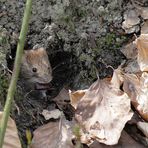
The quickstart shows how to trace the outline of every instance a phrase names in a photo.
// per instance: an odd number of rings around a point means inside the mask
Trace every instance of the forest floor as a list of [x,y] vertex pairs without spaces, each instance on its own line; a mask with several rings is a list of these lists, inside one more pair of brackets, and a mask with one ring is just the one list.
[[[74,90],[87,88],[99,77],[101,79],[112,76],[113,72],[121,63],[129,59],[123,53],[125,46],[135,40],[135,35],[140,35],[142,31],[141,29],[146,20],[147,19],[138,16],[138,19],[128,28],[124,22],[127,14],[131,14],[131,16],[136,17],[135,11],[136,7],[132,4],[134,0],[129,1],[119,0],[62,0],[37,0],[33,2],[33,6],[31,19],[29,25],[29,29],[25,45],[25,49],[31,49],[35,47],[43,47],[47,50],[53,71],[53,79],[51,83],[51,89],[46,92],[47,97],[43,98],[39,97],[39,91],[37,90],[28,93],[24,87],[23,89],[21,82],[18,82],[17,93],[16,91],[15,99],[11,113],[11,117],[15,120],[19,132],[19,136],[24,140],[22,140],[25,146],[27,144],[26,133],[26,129],[28,129],[32,132],[40,126],[50,121],[46,120],[42,113],[44,109],[50,111],[57,108],[63,111],[69,121],[73,115],[73,109],[67,101],[59,105],[55,98],[63,88]],[[1,44],[0,49],[0,62],[7,67],[7,63],[13,62],[15,55],[16,47],[21,26],[25,3],[25,0],[0,0],[0,34],[1,36],[0,40]],[[3,107],[6,95],[10,73],[6,73],[4,77],[1,73],[0,85],[0,95],[2,99],[1,104],[1,110]],[[136,5],[147,8],[148,4],[146,0],[139,1],[135,0]],[[12,60],[5,58],[8,53],[12,56]],[[3,72],[3,68],[1,65],[1,72]],[[8,69],[10,65],[8,63]]]

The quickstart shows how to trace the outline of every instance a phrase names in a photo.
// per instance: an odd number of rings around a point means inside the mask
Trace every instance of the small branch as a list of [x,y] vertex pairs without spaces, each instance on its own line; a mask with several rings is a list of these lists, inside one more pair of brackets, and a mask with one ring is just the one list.
[[26,6],[23,19],[21,30],[17,47],[16,57],[15,60],[13,72],[11,80],[8,91],[5,105],[4,110],[4,111],[0,125],[0,148],[2,148],[5,134],[6,129],[9,115],[10,115],[10,112],[12,101],[13,100],[16,88],[16,86],[19,74],[21,63],[21,59],[23,54],[24,44],[28,28],[29,20],[29,16],[30,18],[31,12],[32,0],[27,0],[26,2]]

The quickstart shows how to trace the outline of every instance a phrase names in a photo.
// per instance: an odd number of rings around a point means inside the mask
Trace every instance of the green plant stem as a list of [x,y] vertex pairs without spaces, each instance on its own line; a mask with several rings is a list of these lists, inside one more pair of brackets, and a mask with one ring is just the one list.
[[16,57],[15,59],[13,72],[9,87],[7,95],[6,101],[2,118],[0,125],[0,148],[2,148],[5,134],[6,129],[8,120],[10,113],[10,112],[12,101],[13,100],[16,88],[16,86],[19,74],[21,63],[21,59],[23,54],[24,44],[28,28],[29,20],[29,16],[30,18],[31,12],[32,0],[27,0],[26,2],[26,6],[23,19],[21,30],[17,47]]

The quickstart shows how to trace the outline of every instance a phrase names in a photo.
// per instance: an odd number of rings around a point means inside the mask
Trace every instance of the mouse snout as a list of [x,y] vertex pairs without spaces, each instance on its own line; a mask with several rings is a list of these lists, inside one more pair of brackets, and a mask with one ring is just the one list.
[[51,75],[47,74],[49,75],[46,74],[42,75],[39,79],[39,83],[50,83],[52,79],[52,75],[50,74]]

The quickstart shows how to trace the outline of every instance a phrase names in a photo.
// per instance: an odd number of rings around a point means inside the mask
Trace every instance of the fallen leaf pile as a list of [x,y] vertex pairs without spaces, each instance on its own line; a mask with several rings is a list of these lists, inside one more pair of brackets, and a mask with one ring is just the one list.
[[[114,70],[112,78],[99,79],[95,82],[87,89],[74,91],[62,89],[58,96],[54,100],[59,109],[56,109],[51,111],[44,109],[41,114],[45,119],[46,121],[55,120],[36,129],[33,133],[33,138],[31,142],[31,133],[28,132],[29,146],[31,148],[80,148],[84,145],[90,148],[127,148],[131,147],[136,148],[143,148],[148,145],[148,33],[148,8],[140,6],[135,2],[137,0],[131,0],[132,6],[132,10],[130,5],[123,14],[124,18],[122,25],[122,27],[127,34],[137,32],[141,29],[141,35],[134,41],[123,47],[121,50],[128,60],[126,63],[122,63],[120,67]],[[8,123],[4,140],[4,148],[21,148],[21,146],[15,123],[10,117]],[[64,116],[62,111],[68,112],[71,116],[72,121],[68,121]],[[126,130],[126,126],[130,128],[131,131],[136,129],[137,133],[130,135]],[[69,111],[69,105],[74,107]],[[0,113],[0,118],[1,120],[2,113]],[[139,117],[135,120],[133,117]],[[141,18],[143,22],[141,26]],[[135,137],[136,141],[131,137]]]
[[[65,89],[62,89],[59,95],[55,99],[56,102],[60,110],[56,109],[51,111],[43,110],[42,115],[47,121],[51,119],[55,120],[54,122],[50,122],[36,129],[33,134],[33,138],[31,141],[31,134],[30,136],[28,146],[31,148],[75,148],[75,147],[79,148],[84,145],[90,148],[105,148],[109,147],[114,148],[121,148],[132,147],[143,148],[148,145],[148,77],[148,34],[142,34],[134,41],[135,48],[126,48],[129,49],[136,50],[136,54],[132,60],[137,60],[138,67],[134,68],[139,70],[129,71],[124,70],[128,67],[123,67],[124,64],[114,71],[112,78],[106,78],[102,80],[99,79],[91,85],[88,89],[82,90],[73,91],[69,91]],[[9,117],[8,125],[6,130],[6,134],[4,140],[4,148],[21,148],[21,146],[16,127],[15,122]],[[63,105],[66,106],[69,102],[74,109],[74,117],[72,121],[68,121],[64,116],[61,110]],[[124,128],[126,124],[130,127],[130,131],[135,131],[135,133],[130,135]],[[128,57],[133,58],[131,52],[124,50]],[[132,137],[135,137],[135,139],[140,141],[141,143],[136,142]],[[134,115],[138,116],[138,119],[134,119]],[[131,108],[131,104],[135,109]],[[142,135],[137,131],[139,130],[142,134]],[[0,117],[3,116],[1,112]],[[135,125],[136,127],[136,132],[135,129]]]
[[[33,138],[31,142],[31,137],[30,133],[29,144],[30,148],[75,148],[75,147],[79,148],[83,145],[87,145],[87,147],[94,148],[102,148],[113,147],[111,148],[132,147],[143,148],[148,145],[148,77],[148,34],[141,34],[135,41],[133,45],[136,46],[131,50],[135,49],[137,54],[132,58],[132,52],[125,52],[133,61],[137,59],[137,64],[139,65],[138,70],[130,71],[124,70],[128,67],[123,67],[127,64],[121,64],[118,69],[114,70],[112,78],[99,79],[91,85],[88,89],[82,90],[73,91],[69,91],[65,89],[62,89],[59,95],[55,99],[56,103],[60,110],[56,109],[51,111],[45,109],[42,113],[43,116],[47,121],[54,118],[55,122],[50,122],[36,129],[33,134]],[[10,117],[8,124],[4,141],[4,148],[17,148],[21,148],[21,146],[14,121]],[[72,121],[67,121],[62,112],[62,106],[66,106],[69,102],[74,109],[74,117]],[[135,133],[131,135],[125,131],[126,127],[130,127],[130,131],[135,131]],[[132,137],[136,137],[135,139],[140,141],[141,143],[136,142]],[[139,118],[135,120],[134,118],[135,114]],[[133,105],[134,109],[130,107]],[[136,132],[135,129],[135,125],[136,127]],[[144,145],[140,144],[143,143]]]
[[[136,70],[132,71],[126,71],[126,67],[121,66],[114,71],[112,78],[106,78],[102,80],[99,79],[95,82],[87,89],[83,90],[71,91],[68,92],[66,89],[62,89],[59,95],[55,99],[55,100],[60,108],[63,104],[66,105],[69,101],[75,110],[74,117],[72,121],[67,121],[63,115],[59,110],[50,111],[44,110],[42,114],[48,120],[52,118],[59,119],[55,122],[50,122],[47,124],[40,127],[34,131],[33,139],[31,144],[31,148],[42,148],[40,147],[49,148],[72,148],[76,147],[80,148],[84,144],[91,148],[102,148],[113,147],[111,148],[131,147],[144,148],[145,146],[141,144],[142,143],[148,146],[148,103],[148,55],[148,34],[143,34],[138,38],[136,39],[133,45],[131,45],[135,48],[126,48],[133,50],[127,52],[127,57],[131,58],[133,61],[136,60],[139,67],[134,66]],[[144,135],[140,135],[138,132],[136,139],[142,142],[140,144],[134,140],[129,133],[126,132],[124,128],[126,124],[131,127],[137,127],[136,132],[139,130]],[[134,119],[135,114],[139,118],[135,120]],[[132,58],[132,54],[135,50],[137,51],[133,54],[134,58]],[[76,124],[79,128],[75,129]],[[135,109],[131,108],[131,104]],[[134,128],[130,128],[131,131]],[[137,134],[132,134],[135,136]],[[56,118],[53,116],[57,116]],[[75,130],[76,132],[72,132]]]
[[[142,125],[144,124],[146,128],[141,130],[144,134],[146,132],[147,124],[144,120],[148,122],[148,72],[147,74],[148,68],[148,34],[143,34],[138,37],[135,42],[138,50],[137,60],[140,68],[137,73],[126,73],[120,68],[114,71],[113,76],[111,80],[104,79],[102,80],[98,80],[91,85],[89,89],[85,90],[81,90],[74,92],[70,92],[71,103],[76,110],[75,114],[75,118],[80,127],[82,131],[81,136],[81,142],[85,143],[89,145],[96,141],[103,143],[107,145],[112,145],[117,144],[120,137],[123,129],[125,125],[132,117],[134,113],[131,108],[131,103],[135,109],[143,120]],[[146,133],[145,136],[148,138]],[[138,122],[137,125],[138,127]]]

